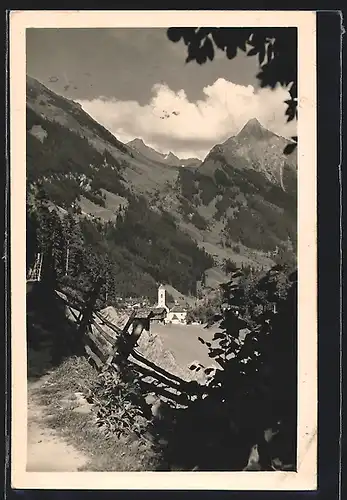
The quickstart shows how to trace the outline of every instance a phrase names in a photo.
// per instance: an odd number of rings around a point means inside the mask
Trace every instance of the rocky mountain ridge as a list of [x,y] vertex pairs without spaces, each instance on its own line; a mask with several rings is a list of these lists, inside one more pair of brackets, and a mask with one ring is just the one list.
[[161,153],[150,147],[140,138],[137,138],[127,143],[127,146],[129,146],[136,151],[142,153],[146,157],[155,161],[168,165],[177,167],[192,166],[196,166],[200,165],[201,161],[197,158],[180,159],[170,151],[166,154]]

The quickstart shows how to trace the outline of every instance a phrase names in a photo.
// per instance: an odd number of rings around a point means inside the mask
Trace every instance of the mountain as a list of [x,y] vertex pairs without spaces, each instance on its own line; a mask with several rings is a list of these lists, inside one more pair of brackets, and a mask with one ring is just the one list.
[[285,178],[291,179],[296,177],[297,161],[295,153],[287,156],[283,154],[284,149],[291,141],[272,132],[263,127],[258,120],[254,118],[248,121],[237,135],[229,138],[223,143],[215,146],[209,153],[200,167],[200,172],[207,175],[213,175],[217,169],[222,169],[227,165],[240,171],[245,170],[253,170],[262,174],[271,182],[279,185],[285,190]]
[[267,266],[266,257],[276,261],[283,257],[294,260],[296,251],[297,213],[297,161],[296,154],[284,155],[284,148],[293,141],[277,135],[263,127],[257,119],[251,119],[239,133],[213,148],[199,167],[180,170],[177,187],[180,198],[181,212],[196,226],[209,228],[200,247],[207,249],[211,248],[211,244],[217,247],[233,251],[232,260],[237,261],[240,254]]
[[159,152],[145,144],[142,139],[137,138],[127,143],[127,146],[129,146],[134,150],[142,154],[147,158],[157,162],[172,166],[179,167],[190,165],[196,166],[201,164],[201,160],[195,158],[181,159],[176,156],[171,152],[164,154]]
[[[130,149],[84,112],[78,104],[55,94],[36,80],[27,78],[27,103],[26,124],[27,164],[28,264],[38,246],[46,251],[53,246],[59,279],[73,282],[74,287],[85,289],[99,273],[108,270],[108,295],[156,297],[158,281],[167,283],[186,296],[195,293],[196,285],[205,271],[213,266],[213,259],[180,229],[179,225],[169,213],[154,203],[157,193],[162,193],[177,181],[178,169],[153,162]],[[70,252],[68,276],[64,276],[64,260],[68,244],[75,250]]]
[[[70,253],[69,277],[64,277],[63,264],[59,272],[63,279],[72,279],[85,286],[88,276],[108,269],[108,295],[138,296],[147,295],[154,299],[158,282],[166,283],[187,297],[195,293],[198,283],[205,281],[207,287],[214,287],[225,278],[224,265],[227,259],[238,265],[267,268],[280,259],[295,259],[296,245],[296,157],[283,155],[283,149],[290,141],[267,130],[257,120],[250,120],[239,133],[213,148],[202,163],[198,160],[182,167],[173,164],[178,158],[172,154],[163,155],[148,147],[139,139],[124,144],[86,113],[79,104],[56,94],[33,78],[27,76],[27,169],[29,232],[40,232],[41,242],[58,222],[56,217],[37,215],[43,197],[62,219],[62,227],[54,231],[73,241],[81,263],[75,265]],[[67,250],[65,241],[57,247],[57,262]],[[74,221],[73,238],[66,234],[66,228],[71,226],[71,215]],[[45,242],[52,245],[53,235]],[[47,224],[37,222],[46,218]]]
[[[73,133],[73,137],[84,138],[97,154],[109,153],[123,171],[124,182],[133,186],[136,191],[145,194],[153,193],[167,183],[175,180],[178,171],[176,168],[168,169],[165,165],[150,160],[121,142],[110,132],[96,121],[82,109],[80,104],[56,94],[32,77],[27,76],[26,90],[27,94],[27,114],[29,121],[31,116],[35,116],[36,121],[41,120],[49,123],[54,129],[54,134],[58,129],[67,135],[68,131]],[[33,130],[30,137],[35,133]]]

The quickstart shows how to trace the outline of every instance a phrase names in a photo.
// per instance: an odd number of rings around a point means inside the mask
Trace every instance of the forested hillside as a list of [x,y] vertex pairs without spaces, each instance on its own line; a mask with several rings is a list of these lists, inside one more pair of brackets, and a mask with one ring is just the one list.
[[199,229],[209,228],[211,234],[217,228],[214,235],[221,246],[229,248],[236,252],[240,252],[240,247],[267,254],[274,262],[283,261],[295,262],[297,238],[297,168],[295,155],[285,155],[283,151],[290,141],[267,130],[256,120],[250,120],[236,136],[213,148],[198,168],[180,168],[176,186],[180,197],[180,209],[185,218]]
[[[205,270],[213,265],[213,259],[202,250],[186,235],[177,228],[174,220],[166,211],[153,212],[144,196],[135,193],[131,186],[125,182],[122,173],[127,165],[114,157],[106,150],[102,153],[95,149],[85,137],[52,120],[48,120],[27,108],[27,218],[28,267],[32,262],[36,251],[42,250],[47,259],[51,251],[57,280],[86,292],[98,275],[105,275],[106,283],[103,288],[104,298],[109,302],[120,296],[144,296],[155,297],[158,282],[164,282],[173,286],[185,295],[195,294],[196,284]],[[94,218],[82,212],[80,201],[83,196],[99,206],[105,206],[105,191],[121,196],[127,201],[126,206],[119,206],[114,212],[114,220],[110,221]]]
[[[237,246],[237,242],[249,248],[267,252],[276,252],[280,248],[285,249],[293,253],[296,247],[296,194],[294,190],[283,191],[281,187],[268,181],[265,177],[254,170],[246,170],[241,172],[232,166],[225,164],[222,168],[217,168],[212,176],[202,174],[199,169],[180,169],[178,180],[178,188],[181,194],[181,211],[199,228],[203,229],[211,225],[211,220],[223,222],[223,230],[221,234],[221,243],[227,246]],[[204,212],[209,214],[204,218],[201,214],[201,207],[205,208]]]

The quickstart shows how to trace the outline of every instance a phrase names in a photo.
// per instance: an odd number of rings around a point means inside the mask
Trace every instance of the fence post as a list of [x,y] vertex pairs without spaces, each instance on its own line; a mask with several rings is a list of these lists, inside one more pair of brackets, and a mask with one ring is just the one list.
[[83,310],[81,319],[78,330],[80,335],[81,340],[82,339],[92,318],[92,316],[96,301],[100,292],[101,287],[103,283],[103,278],[99,278],[96,283],[87,300],[85,306]]
[[123,364],[121,363],[125,363],[128,358],[133,351],[139,337],[142,333],[143,329],[147,327],[149,328],[150,320],[152,317],[152,313],[149,314],[147,318],[144,318],[138,322],[141,329],[136,338],[133,333],[129,333],[129,328],[134,325],[134,321],[136,317],[136,311],[132,311],[131,315],[120,333],[115,346],[111,354],[106,361],[106,365],[109,366],[113,362]]

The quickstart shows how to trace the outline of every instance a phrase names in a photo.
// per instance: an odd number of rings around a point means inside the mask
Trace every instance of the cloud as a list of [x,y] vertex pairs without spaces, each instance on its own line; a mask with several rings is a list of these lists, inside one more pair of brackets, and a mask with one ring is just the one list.
[[85,111],[111,131],[119,139],[124,142],[140,137],[145,143],[163,153],[171,151],[182,158],[197,157],[203,159],[213,146],[236,134],[248,120],[255,117],[266,127],[276,133],[288,137],[296,134],[296,123],[286,123],[285,111],[286,107],[284,102],[289,96],[287,90],[279,86],[275,90],[265,89],[255,90],[253,86],[244,86],[235,84],[220,77],[213,84],[203,88],[204,98],[190,103],[184,90],[174,91],[164,82],[155,84],[152,88],[152,97],[147,104],[141,105],[136,101],[123,101],[101,97],[90,101],[83,100],[78,101]]

